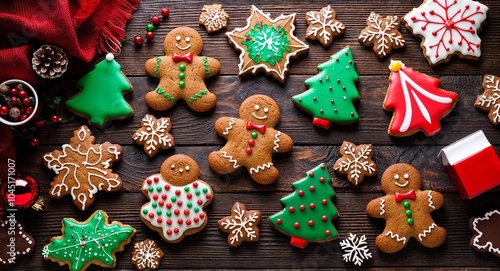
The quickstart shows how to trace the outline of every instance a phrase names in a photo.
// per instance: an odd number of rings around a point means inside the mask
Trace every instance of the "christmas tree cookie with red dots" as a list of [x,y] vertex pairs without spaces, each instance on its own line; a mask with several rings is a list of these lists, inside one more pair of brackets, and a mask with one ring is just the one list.
[[165,241],[172,243],[180,242],[186,236],[200,231],[207,225],[207,216],[203,208],[209,204],[213,198],[213,192],[210,186],[205,182],[198,179],[200,172],[198,165],[193,159],[185,155],[180,154],[172,156],[165,160],[161,167],[160,174],[156,174],[149,177],[143,182],[142,191],[150,201],[141,207],[140,216],[145,224],[159,233]]
[[382,189],[386,194],[386,196],[377,198],[369,202],[365,209],[370,217],[381,218],[386,219],[386,225],[383,233],[377,236],[375,243],[378,249],[386,253],[394,253],[399,251],[405,247],[412,237],[426,247],[433,248],[442,244],[446,238],[446,230],[435,223],[430,213],[442,207],[444,203],[444,196],[438,192],[430,190],[421,190],[422,179],[420,173],[412,165],[401,163],[390,166],[383,174],[381,180]]
[[280,200],[285,207],[282,211],[269,217],[269,220],[273,227],[286,234],[291,236],[290,244],[300,248],[305,248],[308,242],[327,242],[336,239],[339,235],[332,223],[332,219],[336,218],[339,214],[332,201],[335,193],[330,184],[331,178],[324,162],[306,173],[306,177],[292,184],[296,191]]

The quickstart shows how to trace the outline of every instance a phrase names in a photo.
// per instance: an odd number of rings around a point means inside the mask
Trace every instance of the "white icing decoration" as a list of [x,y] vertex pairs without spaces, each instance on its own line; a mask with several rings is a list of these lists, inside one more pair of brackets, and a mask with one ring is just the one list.
[[134,244],[134,253],[131,261],[136,261],[136,265],[138,269],[142,270],[147,268],[155,270],[159,267],[159,263],[162,257],[161,250],[157,247],[155,242],[149,241],[148,240]]
[[[141,216],[150,223],[153,228],[162,228],[161,235],[167,240],[172,241],[177,240],[183,236],[187,230],[197,228],[204,224],[207,216],[203,208],[210,200],[205,197],[213,194],[211,187],[199,180],[184,186],[175,186],[168,183],[160,174],[156,174],[149,177],[152,182],[150,186],[145,180],[141,189],[148,192],[148,198],[151,200],[141,208]],[[172,204],[171,210],[166,208],[167,202]],[[188,201],[192,203],[192,207],[188,209],[187,205]],[[169,218],[173,221],[169,226],[166,222]],[[156,208],[153,208],[152,204],[154,201],[158,204]],[[184,187],[190,187],[189,192],[184,191]],[[154,194],[158,195],[158,200],[153,200]],[[206,194],[201,191],[205,188],[209,190]],[[157,203],[161,201],[165,202],[162,207]],[[162,198],[163,193],[167,195],[167,200]],[[171,211],[172,215],[168,218],[167,211]],[[198,214],[194,210],[195,206],[199,208]],[[183,223],[178,225],[178,219],[182,219]],[[171,236],[167,234],[167,230],[172,230]],[[148,187],[153,187],[153,192],[148,191]],[[171,188],[167,190],[164,188],[168,184]],[[176,227],[180,230],[176,233],[173,231]],[[176,201],[172,202],[171,197],[176,197]],[[158,210],[162,211],[162,215],[157,215]],[[194,220],[197,216],[199,220],[196,224]],[[162,188],[161,192],[156,191],[158,187]],[[194,194],[196,190],[200,191],[199,195]],[[148,217],[150,213],[154,214],[153,218]],[[185,224],[187,220],[191,221],[190,225]],[[191,199],[188,198],[188,192],[192,195]],[[156,220],[159,218],[163,219],[161,223]],[[159,178],[158,182],[153,181],[154,178]],[[176,195],[175,191],[180,191],[180,195]],[[143,210],[148,210],[147,214],[143,214]],[[199,218],[200,214],[204,214],[204,218]],[[173,212],[179,210],[178,216]],[[183,212],[189,210],[188,216]],[[201,200],[202,204],[197,204],[198,200]],[[182,206],[178,206],[178,202],[182,202]],[[197,188],[194,187],[194,183],[198,184]]]
[[408,179],[409,178],[409,174],[407,173],[405,173],[403,177],[405,178],[403,179]]
[[490,75],[485,77],[485,91],[491,90],[491,95],[487,96],[483,94],[478,99],[476,103],[477,106],[487,107],[495,110],[490,111],[493,117],[492,122],[497,125],[500,121],[500,88],[499,86],[500,80],[496,79],[494,75]]
[[236,118],[231,118],[229,123],[227,124],[230,126],[226,127],[226,128],[224,132],[223,131],[223,135],[228,135],[230,130],[233,128],[233,124],[235,124]]
[[384,202],[385,204],[385,200],[383,197],[380,202],[380,211],[381,209],[380,215],[382,215],[386,212],[385,210],[385,206]]
[[375,38],[377,38],[378,47],[374,49],[378,49],[377,54],[387,55],[387,50],[390,47],[386,44],[395,43],[395,46],[405,46],[405,38],[401,35],[396,36],[394,32],[389,34],[387,32],[399,27],[399,20],[397,16],[390,16],[390,21],[384,24],[381,16],[373,12],[372,11],[370,15],[367,20],[373,24],[369,25],[378,31],[373,31],[371,30],[367,31],[363,31],[358,38],[364,42],[367,40],[371,41]]
[[[354,159],[352,160],[348,157],[342,161],[339,165],[335,170],[342,170],[350,172],[350,177],[355,180],[355,184],[357,185],[361,176],[361,170],[367,171],[369,175],[375,171],[375,164],[368,161],[368,157],[372,151],[372,148],[368,145],[364,148],[363,148],[356,154],[355,147],[351,144],[346,144],[345,155],[350,155]],[[361,159],[365,159],[366,161],[361,161]]]
[[176,43],[175,45],[179,50],[184,51],[190,48],[191,46],[191,44],[189,44],[183,47],[180,46]]
[[430,124],[432,123],[430,115],[426,107],[417,95],[416,92],[428,98],[429,99],[442,104],[448,104],[453,103],[453,99],[447,97],[443,97],[433,94],[426,90],[415,82],[401,69],[399,71],[402,89],[403,91],[406,108],[404,119],[399,131],[403,133],[408,130],[412,120],[413,111],[412,107],[412,103],[410,95],[410,90],[408,89],[408,85],[412,85],[411,93],[422,115],[426,121]]
[[[334,32],[338,33],[342,33],[345,27],[341,22],[337,21],[333,24],[334,19],[333,14],[334,10],[331,8],[331,4],[326,7],[321,9],[321,15],[315,16],[314,11],[310,11],[306,13],[306,20],[311,24],[320,24],[320,27],[311,27],[310,31],[308,32],[306,36],[315,36],[319,38],[323,37],[325,45],[326,43],[327,45],[332,35],[333,34],[327,30],[329,29]],[[323,20],[321,17],[322,14]]]
[[283,65],[283,67],[278,66],[279,70],[268,67],[265,63],[263,63],[247,67],[246,66],[251,62],[245,63],[244,59],[246,54],[246,49],[241,46],[234,38],[242,38],[235,32],[242,32],[251,28],[252,26],[252,21],[255,16],[257,16],[256,13],[265,18],[272,24],[273,24],[281,20],[286,20],[285,26],[290,21],[294,22],[296,14],[295,13],[288,15],[281,15],[272,21],[269,13],[265,13],[261,10],[256,7],[257,6],[252,5],[251,16],[247,18],[247,25],[241,28],[237,28],[230,32],[227,32],[226,35],[237,49],[237,50],[241,52],[239,57],[240,61],[239,66],[239,75],[245,74],[251,70],[251,73],[256,73],[260,69],[264,69],[265,73],[269,74],[276,73],[281,80],[284,81],[285,75],[288,70],[288,66],[291,58],[296,56],[300,52],[309,50],[309,46],[295,37],[294,33],[295,27],[294,23],[290,23],[290,31],[289,29],[290,38],[291,38],[301,45],[294,46],[298,49],[294,52],[286,55],[286,61]]
[[490,220],[490,217],[494,215],[500,215],[500,211],[498,210],[492,210],[494,211],[487,212],[484,217],[478,217],[473,220],[472,225],[474,231],[478,234],[473,240],[473,241],[472,245],[476,248],[480,250],[488,249],[488,252],[493,253],[500,254],[500,248],[498,247],[494,247],[493,243],[491,241],[487,241],[484,245],[479,245],[480,240],[484,233],[477,228],[477,225],[479,221],[488,220]]
[[385,236],[389,236],[390,234],[390,238],[395,239],[396,239],[397,242],[401,242],[402,240],[403,244],[406,244],[407,239],[405,238],[407,237],[400,237],[399,234],[395,234],[391,231],[388,231],[385,235]]
[[216,31],[227,26],[227,20],[229,17],[220,4],[215,4],[210,6],[204,5],[202,11],[200,15],[199,22],[203,23],[206,26],[208,31]]
[[228,161],[232,163],[233,163],[233,168],[238,168],[241,166],[237,164],[237,160],[233,159],[233,157],[229,155],[228,155],[226,151],[220,151],[223,156],[224,157],[230,160]]
[[250,168],[249,172],[251,173],[249,174],[258,173],[259,173],[260,170],[266,170],[264,169],[269,168],[274,164],[271,162],[269,162],[258,166],[254,168]]
[[404,182],[406,183],[401,184],[396,181],[395,184],[396,185],[400,187],[404,187],[408,185],[409,183],[409,181]]
[[77,136],[80,141],[84,141],[84,140],[87,136],[87,132],[85,128],[85,127],[82,126],[78,132],[77,131]]
[[369,249],[368,245],[366,241],[366,237],[364,234],[358,237],[350,232],[350,236],[339,243],[342,249],[345,253],[342,255],[345,262],[351,262],[356,265],[361,266],[364,260],[367,260],[373,257]]
[[172,139],[166,130],[170,127],[169,119],[165,118],[161,118],[160,121],[155,121],[152,115],[147,114],[142,121],[146,131],[142,129],[137,131],[134,135],[134,140],[139,141],[145,141],[144,145],[146,150],[148,154],[152,154],[157,148],[157,146],[163,146],[164,148],[168,148],[172,147]]
[[427,205],[433,209],[437,208],[433,205],[432,197],[433,199],[432,195],[432,191],[430,189],[428,192],[428,202],[430,203]]
[[189,171],[190,169],[189,165],[188,167],[187,165],[185,168],[186,171]]
[[[421,6],[415,8],[404,17],[407,24],[412,30],[413,34],[423,36],[422,46],[426,47],[424,51],[431,64],[435,64],[446,59],[451,55],[457,52],[465,56],[479,57],[481,54],[481,50],[480,46],[481,40],[478,36],[477,32],[486,18],[488,7],[478,2],[469,0],[452,1],[452,0],[430,0],[424,2]],[[469,9],[465,8],[469,5]],[[416,19],[413,22],[412,18]]]
[[267,115],[261,116],[256,115],[253,111],[252,114],[252,116],[256,118],[257,119],[262,120],[267,118],[268,116]]
[[395,180],[399,180],[400,176],[397,174],[395,174],[394,177]]
[[[23,234],[23,229],[22,224],[15,220],[14,219],[15,223],[14,230],[11,226],[11,220],[4,221],[0,221],[0,228],[5,228],[6,238],[5,240],[8,240],[8,236],[16,238],[16,243],[14,247],[7,247],[6,252],[14,252],[18,255],[25,255],[31,252],[31,248],[27,246],[24,251],[20,251],[18,247],[23,247],[18,240],[20,238],[24,239],[23,242],[25,242],[29,245],[32,245],[34,240],[32,237],[24,233]],[[16,260],[18,258],[10,256],[6,253],[7,258],[1,258],[5,255],[0,255],[0,264],[11,264],[10,260],[12,259]],[[7,236],[8,231],[12,231],[15,233],[12,235],[9,233]],[[7,243],[2,243],[2,246],[7,246]],[[16,230],[19,236],[15,236]],[[15,251],[10,250],[10,248],[13,248]]]
[[245,237],[251,240],[257,238],[257,233],[252,227],[254,223],[258,220],[260,214],[255,213],[247,218],[244,218],[246,211],[241,209],[239,203],[236,203],[236,209],[231,210],[236,213],[236,215],[220,223],[224,229],[232,229],[231,233],[233,236],[229,238],[230,244],[235,244],[233,243],[238,242],[240,237]]
[[418,237],[421,242],[422,240],[422,238],[426,238],[428,233],[429,235],[435,227],[436,227],[438,226],[434,223],[432,223],[426,231],[425,229],[422,233],[418,234]]
[[257,112],[260,108],[260,106],[259,105],[255,105],[254,108]]
[[276,152],[278,152],[279,148],[279,144],[280,140],[279,137],[281,134],[281,132],[280,131],[276,131],[278,132],[276,133],[274,143],[273,141],[274,145],[273,150]]
[[113,60],[114,59],[114,55],[111,53],[107,53],[105,58],[107,58],[105,59],[109,62]]

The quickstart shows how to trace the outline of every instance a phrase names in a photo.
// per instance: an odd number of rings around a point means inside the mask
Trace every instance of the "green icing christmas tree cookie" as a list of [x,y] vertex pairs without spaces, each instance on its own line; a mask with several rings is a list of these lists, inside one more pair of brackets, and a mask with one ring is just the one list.
[[133,87],[125,75],[121,71],[121,65],[115,60],[113,54],[107,54],[106,59],[98,63],[94,69],[80,79],[76,84],[82,89],[78,94],[66,101],[66,105],[69,110],[75,114],[84,117],[88,119],[90,125],[102,127],[108,120],[117,119],[124,119],[132,116],[134,112],[123,96],[125,94],[132,91]]
[[62,236],[52,238],[50,243],[43,248],[42,253],[43,257],[61,265],[68,265],[71,271],[86,270],[92,263],[107,268],[113,268],[116,264],[116,260],[115,253],[123,250],[125,245],[129,243],[137,231],[130,226],[114,221],[108,224],[108,216],[104,211],[98,210],[92,214],[90,218],[83,222],[79,222],[71,218],[64,218],[62,222]]
[[310,89],[293,97],[292,101],[303,110],[313,116],[313,125],[327,130],[332,122],[343,124],[349,124],[357,121],[359,117],[352,102],[359,99],[359,94],[354,82],[359,78],[354,65],[354,59],[350,48],[346,47],[332,56],[330,60],[318,66],[319,73],[316,75],[307,79],[304,84]]
[[331,221],[338,216],[338,212],[332,201],[335,193],[330,184],[331,178],[324,162],[306,173],[306,177],[292,184],[296,191],[280,200],[285,207],[282,211],[269,217],[269,220],[273,227],[286,234],[291,236],[290,244],[300,248],[305,248],[308,242],[327,242],[335,239],[339,236],[337,231]]

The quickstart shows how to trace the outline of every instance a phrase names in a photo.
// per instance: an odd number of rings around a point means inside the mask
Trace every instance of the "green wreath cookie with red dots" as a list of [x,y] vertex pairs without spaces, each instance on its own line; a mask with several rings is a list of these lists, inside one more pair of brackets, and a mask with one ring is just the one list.
[[146,225],[160,234],[165,241],[172,243],[180,242],[186,236],[200,231],[207,225],[207,216],[203,208],[209,204],[213,198],[213,192],[210,186],[205,182],[198,179],[200,170],[196,162],[188,156],[180,154],[174,155],[165,160],[161,167],[160,174],[156,174],[149,177],[143,182],[142,189],[143,193],[148,197],[150,201],[141,207],[140,217]]

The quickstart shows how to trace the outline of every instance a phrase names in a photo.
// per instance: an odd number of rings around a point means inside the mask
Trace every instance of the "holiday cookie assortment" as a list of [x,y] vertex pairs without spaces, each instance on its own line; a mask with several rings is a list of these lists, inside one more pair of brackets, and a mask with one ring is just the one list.
[[[131,261],[139,270],[158,270],[165,255],[161,248],[180,242],[189,235],[202,235],[208,221],[216,180],[200,180],[209,170],[220,175],[232,174],[243,168],[256,186],[269,185],[280,179],[280,173],[273,159],[283,159],[286,154],[274,155],[293,151],[293,140],[278,124],[284,103],[289,102],[312,116],[312,125],[327,130],[332,124],[351,125],[359,120],[357,101],[361,99],[354,56],[359,49],[353,44],[337,51],[317,67],[318,73],[303,82],[308,89],[294,90],[290,101],[278,100],[262,94],[239,98],[239,116],[221,116],[213,124],[214,132],[227,141],[221,149],[211,151],[205,161],[172,151],[175,145],[171,130],[177,118],[165,116],[179,100],[195,112],[217,111],[217,83],[204,80],[220,73],[221,64],[217,59],[201,55],[204,44],[218,38],[182,25],[168,31],[163,44],[164,55],[151,58],[144,63],[145,73],[160,80],[156,88],[147,90],[144,99],[151,111],[143,117],[140,126],[130,137],[152,161],[166,157],[157,171],[144,164],[150,175],[140,176],[142,184],[133,188],[144,193],[145,201],[136,216],[145,226],[159,235],[159,240],[148,239],[134,242]],[[444,196],[436,191],[423,189],[428,172],[398,161],[382,161],[386,154],[378,156],[377,147],[369,143],[358,144],[345,141],[334,154],[335,162],[330,165],[319,162],[294,180],[283,180],[291,183],[291,193],[281,198],[282,210],[264,217],[255,202],[237,202],[216,223],[230,247],[245,246],[244,242],[257,242],[267,236],[259,236],[264,219],[276,230],[290,237],[290,245],[304,250],[309,243],[331,242],[343,236],[339,243],[344,261],[358,266],[373,257],[368,245],[373,244],[383,253],[395,253],[403,249],[412,239],[428,248],[440,247],[446,240],[447,230],[437,224],[431,214],[445,205]],[[408,46],[400,28],[403,24],[411,34],[422,39],[421,47],[426,60],[432,67],[449,61],[452,56],[477,60],[481,54],[481,41],[478,34],[486,20],[488,7],[476,1],[423,0],[422,4],[406,14],[388,15],[368,14],[365,28],[359,32],[358,43],[371,47],[377,58],[384,59],[393,51]],[[97,143],[90,129],[84,125],[74,131],[69,143],[42,156],[42,163],[56,174],[48,192],[53,199],[69,195],[78,210],[87,211],[95,203],[98,191],[116,192],[123,188],[122,178],[110,168],[123,158],[124,148],[111,142]],[[393,112],[387,132],[390,137],[407,137],[420,132],[429,137],[440,133],[442,120],[453,110],[459,99],[458,90],[440,89],[440,79],[421,73],[393,58],[390,62],[388,85],[381,109]],[[275,17],[252,5],[246,25],[224,33],[227,40],[239,53],[238,75],[252,81],[252,75],[262,72],[284,84],[291,60],[309,52],[310,46],[295,35],[297,14],[283,14]],[[106,211],[96,210],[84,223],[72,218],[63,218],[61,236],[54,237],[41,249],[44,259],[68,266],[70,270],[85,270],[92,264],[107,268],[116,267],[116,256],[134,237],[136,229],[120,222],[108,222]],[[108,55],[76,83],[81,91],[63,103],[68,110],[87,119],[90,126],[104,128],[109,121],[131,117],[136,113],[123,95],[134,89],[112,54]],[[332,178],[348,180],[347,186],[360,186],[380,180],[381,191],[385,194],[368,202],[365,208],[369,217],[385,219],[385,226],[377,237],[338,231],[333,221],[343,218],[343,209],[337,210]],[[302,19],[307,26],[305,38],[313,46],[333,46],[350,27],[349,21],[333,4],[308,11]],[[26,91],[26,84],[5,83],[0,85],[0,94],[7,104],[0,103],[0,118],[21,123],[35,112],[34,91]],[[473,234],[469,243],[473,249],[500,257],[500,242],[495,231],[500,227],[500,211],[492,210],[484,215],[471,218],[469,226]],[[482,159],[468,147],[463,152],[452,146],[476,145],[488,152],[490,164],[498,160],[491,145],[483,145],[479,142],[466,138],[445,148],[440,155],[457,189],[471,178],[451,162]],[[500,122],[500,78],[490,74],[484,76],[482,86],[484,93],[478,96],[473,106],[488,113],[489,120],[494,126]],[[198,22],[211,34],[228,27],[230,9],[219,4],[203,5]],[[24,229],[24,224],[15,222],[17,257],[32,253],[36,242]],[[0,246],[0,264],[9,264],[10,252]],[[1,220],[0,234],[5,235],[11,222]],[[475,187],[475,196],[491,189]]]

